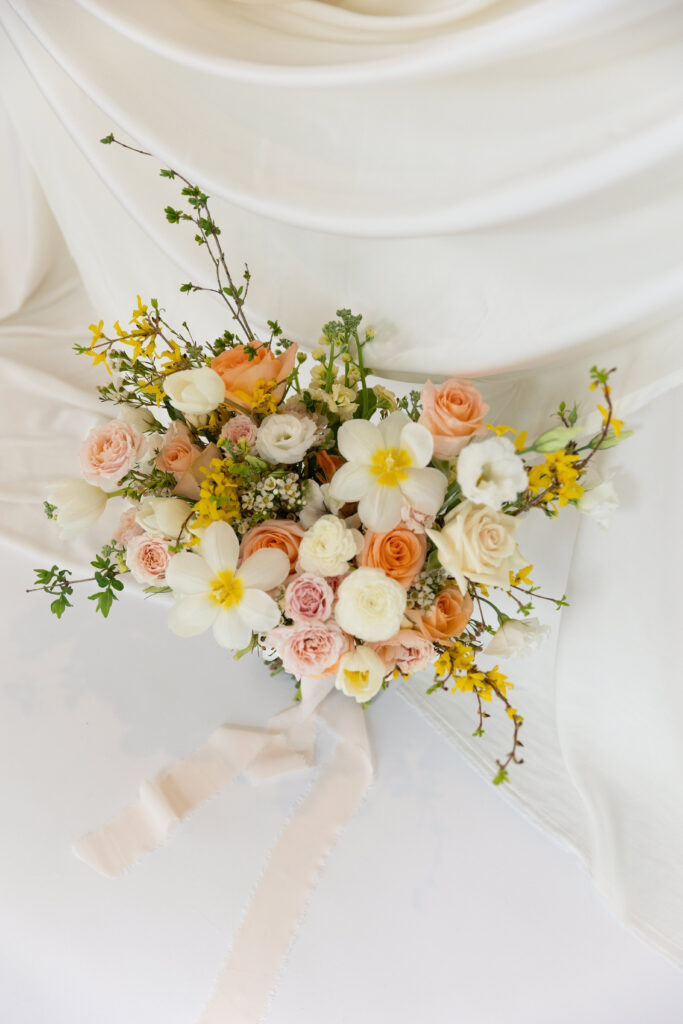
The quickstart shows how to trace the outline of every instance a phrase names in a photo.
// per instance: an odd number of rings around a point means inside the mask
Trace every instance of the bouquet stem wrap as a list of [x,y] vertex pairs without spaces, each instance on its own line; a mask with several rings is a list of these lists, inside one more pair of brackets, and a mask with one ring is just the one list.
[[302,679],[302,699],[297,705],[273,717],[264,729],[223,725],[210,736],[205,745],[152,780],[143,781],[137,801],[97,831],[88,834],[76,843],[73,851],[84,862],[106,877],[117,877],[163,841],[173,825],[244,772],[257,781],[315,765],[315,733],[320,718],[338,737],[334,752],[320,772],[310,792],[291,817],[279,839],[258,884],[200,1024],[256,1024],[262,1017],[320,869],[340,832],[362,800],[370,784],[373,770],[363,711],[357,703],[331,693],[334,678]]

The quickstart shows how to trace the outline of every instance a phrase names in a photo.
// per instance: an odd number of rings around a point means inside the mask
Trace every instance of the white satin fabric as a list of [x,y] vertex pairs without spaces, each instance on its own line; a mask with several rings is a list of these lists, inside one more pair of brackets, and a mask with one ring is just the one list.
[[[207,268],[184,228],[167,225],[161,209],[176,199],[175,185],[157,177],[157,164],[97,142],[111,130],[194,178],[212,194],[231,260],[247,259],[253,275],[249,314],[258,326],[277,316],[287,333],[312,348],[321,326],[341,304],[363,313],[376,332],[373,367],[409,379],[458,373],[478,376],[499,420],[535,429],[561,398],[581,397],[592,362],[619,365],[615,387],[638,435],[610,458],[621,467],[622,508],[608,536],[567,512],[560,524],[530,521],[522,547],[548,592],[568,592],[573,607],[552,619],[554,639],[535,660],[510,667],[520,683],[514,700],[526,716],[526,761],[504,794],[578,850],[619,915],[669,955],[683,962],[683,855],[680,666],[677,639],[681,434],[679,415],[683,369],[683,8],[678,0],[483,0],[440,2],[275,3],[0,0],[0,76],[3,189],[1,311],[5,464],[4,533],[34,550],[51,543],[35,506],[50,477],[74,469],[75,444],[98,412],[87,367],[68,353],[91,319],[125,317],[137,293],[157,296],[171,314],[210,334],[228,327],[220,304],[176,292],[180,281],[207,278]],[[484,741],[472,739],[472,711],[461,697],[430,696],[416,680],[404,693],[488,772],[507,723],[492,724]],[[84,539],[71,547],[76,560],[88,550]]]

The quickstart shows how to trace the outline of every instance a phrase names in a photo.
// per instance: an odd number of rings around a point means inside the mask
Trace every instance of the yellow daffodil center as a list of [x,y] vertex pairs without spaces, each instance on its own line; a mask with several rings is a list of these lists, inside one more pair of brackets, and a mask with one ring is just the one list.
[[403,449],[391,448],[385,449],[379,449],[375,451],[370,464],[370,471],[376,478],[378,483],[384,486],[395,487],[408,478],[407,470],[411,465],[410,455]]
[[211,583],[211,587],[210,598],[216,603],[221,605],[226,609],[232,608],[239,604],[242,598],[243,592],[243,586],[241,580],[231,570],[223,570],[217,574]]
[[362,685],[363,687],[367,686],[369,679],[370,671],[351,670],[344,669],[344,675],[349,683],[355,686]]

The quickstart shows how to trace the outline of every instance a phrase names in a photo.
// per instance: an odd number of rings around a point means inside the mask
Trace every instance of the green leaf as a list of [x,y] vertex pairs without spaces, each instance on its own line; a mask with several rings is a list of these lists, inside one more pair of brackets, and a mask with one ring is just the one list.
[[103,144],[110,144],[114,142],[114,138],[113,133],[111,133],[98,141]]
[[188,282],[181,285],[179,290],[181,291],[179,292],[188,292],[192,290],[193,286],[191,282]]
[[59,620],[67,607],[71,607],[70,603],[64,595],[62,595],[53,601],[50,606],[51,612],[56,615]]
[[507,770],[501,768],[493,779],[492,781],[494,785],[499,785],[505,782],[509,782],[509,776]]
[[166,169],[162,168],[160,171],[160,175],[166,178],[173,179],[175,178],[175,172],[170,169]]

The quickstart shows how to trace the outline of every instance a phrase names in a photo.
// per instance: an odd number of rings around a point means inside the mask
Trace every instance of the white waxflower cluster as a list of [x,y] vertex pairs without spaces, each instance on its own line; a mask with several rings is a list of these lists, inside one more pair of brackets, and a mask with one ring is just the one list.
[[299,512],[305,504],[304,486],[298,476],[291,471],[281,476],[268,476],[257,482],[240,496],[240,504],[243,515],[247,518],[277,518],[277,513],[292,512]]
[[407,607],[427,611],[433,606],[437,596],[447,585],[450,578],[443,568],[422,570],[409,588],[407,595]]

